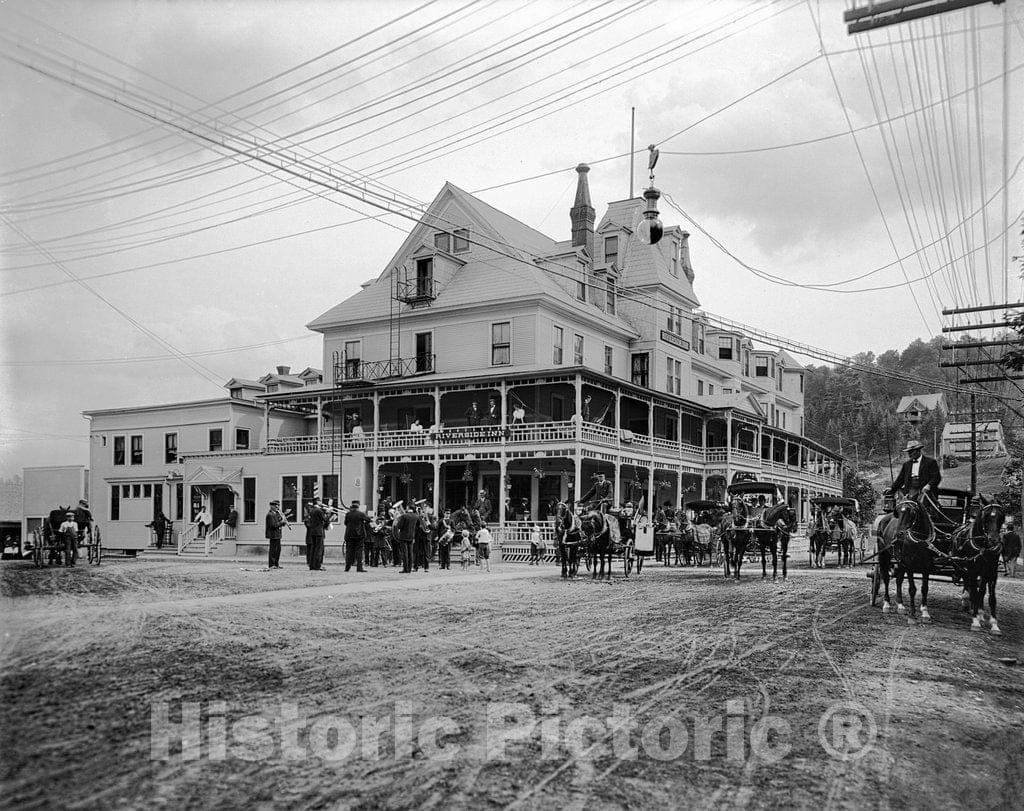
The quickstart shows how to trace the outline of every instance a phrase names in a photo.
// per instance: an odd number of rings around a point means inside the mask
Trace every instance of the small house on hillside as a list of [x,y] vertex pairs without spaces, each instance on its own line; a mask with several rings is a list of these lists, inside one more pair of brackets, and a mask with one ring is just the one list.
[[913,425],[919,424],[927,412],[935,411],[944,417],[948,412],[944,394],[940,393],[910,395],[902,397],[897,407],[897,416],[906,423]]
[[[1002,426],[1000,421],[976,422],[975,430],[977,453],[978,457],[992,457],[1006,455],[1007,451]],[[946,423],[942,435],[942,454],[963,458],[971,458],[971,423]]]

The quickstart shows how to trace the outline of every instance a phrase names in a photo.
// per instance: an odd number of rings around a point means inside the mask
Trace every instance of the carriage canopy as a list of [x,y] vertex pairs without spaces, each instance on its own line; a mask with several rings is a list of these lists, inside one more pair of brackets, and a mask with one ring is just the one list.
[[778,486],[769,482],[744,481],[732,484],[726,489],[730,496],[762,495],[769,496],[774,500],[779,501],[780,495]]
[[817,497],[810,499],[810,503],[815,506],[828,508],[837,507],[854,509],[855,511],[859,511],[859,503],[856,499],[837,497]]
[[698,500],[685,503],[684,508],[692,510],[696,512],[720,510],[724,512],[729,510],[729,505],[723,502],[711,500]]

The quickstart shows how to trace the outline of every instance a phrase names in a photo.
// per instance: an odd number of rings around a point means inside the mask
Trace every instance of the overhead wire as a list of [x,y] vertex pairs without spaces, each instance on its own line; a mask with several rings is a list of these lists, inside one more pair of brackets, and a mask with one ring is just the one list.
[[[900,255],[887,219],[858,140],[856,134],[851,132],[854,144],[874,200],[891,246],[895,257]],[[830,60],[826,54],[825,62],[839,101],[848,129],[853,130],[853,124],[843,99],[841,90]],[[901,261],[899,266],[908,283],[908,289],[924,325],[927,331],[931,331],[930,327],[915,293],[909,282],[909,278]],[[821,50],[825,50],[819,22],[815,16],[810,0],[807,0],[807,5]]]

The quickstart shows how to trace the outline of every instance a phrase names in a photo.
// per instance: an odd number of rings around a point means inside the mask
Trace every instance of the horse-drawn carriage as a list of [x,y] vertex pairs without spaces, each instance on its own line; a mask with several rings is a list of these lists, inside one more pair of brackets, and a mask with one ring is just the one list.
[[836,549],[838,566],[853,566],[856,562],[856,544],[858,536],[858,522],[859,504],[855,499],[849,498],[824,496],[810,499],[813,512],[807,528],[809,565],[813,568],[824,568],[826,555],[830,547]]
[[904,578],[909,578],[910,606],[908,620],[914,622],[916,587],[913,574],[921,574],[921,620],[930,621],[927,604],[929,580],[938,576],[962,587],[973,614],[972,630],[981,630],[979,616],[987,589],[991,616],[990,624],[993,635],[1000,632],[995,616],[995,589],[1000,564],[1001,530],[1006,511],[997,503],[980,503],[969,491],[947,488],[937,488],[929,492],[922,492],[917,499],[886,500],[884,513],[876,519],[872,530],[876,540],[876,553],[866,560],[873,563],[869,576],[871,580],[871,605],[876,605],[879,594],[884,589],[882,612],[889,612],[889,579],[895,574],[897,591],[897,609],[903,612],[902,585]]
[[50,565],[74,566],[83,554],[89,565],[100,565],[102,551],[102,540],[99,527],[91,520],[91,514],[86,507],[72,508],[68,506],[52,510],[39,528],[33,530],[32,559],[35,566],[39,568]]
[[732,484],[727,489],[730,501],[727,513],[722,517],[720,525],[723,548],[724,575],[739,578],[740,567],[745,558],[754,562],[759,554],[762,564],[762,577],[767,578],[767,555],[771,553],[773,568],[773,579],[777,577],[780,544],[784,579],[787,575],[788,541],[796,525],[796,513],[784,500],[778,486],[769,482],[745,481]]
[[[709,565],[720,561],[720,549],[717,525],[722,515],[729,509],[729,505],[722,502],[710,500],[690,501],[676,512],[672,520],[666,515],[661,515],[654,525],[654,552],[656,560],[660,560],[666,565],[679,564],[703,566],[706,559]],[[686,511],[693,512],[692,520]]]

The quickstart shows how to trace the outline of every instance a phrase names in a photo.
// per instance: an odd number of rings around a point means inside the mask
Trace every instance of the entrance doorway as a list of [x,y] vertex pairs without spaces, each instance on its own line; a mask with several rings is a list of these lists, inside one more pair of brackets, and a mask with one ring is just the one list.
[[230,489],[218,487],[212,491],[211,498],[211,506],[212,522],[211,529],[220,525],[228,516],[234,502],[234,494]]

